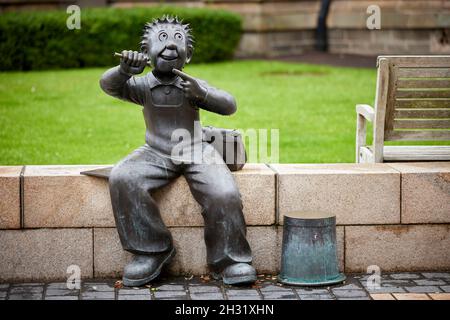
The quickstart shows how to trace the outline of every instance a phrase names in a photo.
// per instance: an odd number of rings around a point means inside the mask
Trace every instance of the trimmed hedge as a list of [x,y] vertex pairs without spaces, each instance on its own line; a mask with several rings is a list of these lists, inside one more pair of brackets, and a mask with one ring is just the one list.
[[165,6],[159,7],[122,9],[115,8],[81,9],[81,29],[69,30],[66,26],[66,21],[69,15],[64,11],[26,12],[0,14],[0,70],[27,70],[105,66],[113,65],[118,63],[118,58],[112,56],[115,51],[119,52],[123,50],[139,50],[139,44],[144,24],[165,14],[175,15],[191,25],[195,41],[195,49],[192,63],[217,61],[229,59],[232,57],[241,35],[242,25],[241,18],[236,14],[221,10],[214,10],[199,8],[184,8]]

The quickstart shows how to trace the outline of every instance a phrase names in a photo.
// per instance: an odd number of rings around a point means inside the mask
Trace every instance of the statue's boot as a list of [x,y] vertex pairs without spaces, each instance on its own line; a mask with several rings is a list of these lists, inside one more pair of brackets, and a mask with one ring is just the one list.
[[253,283],[257,280],[256,270],[249,264],[245,263],[237,263],[230,265],[223,270],[220,274],[213,274],[214,278],[218,279],[222,278],[224,284],[233,285],[237,285]]
[[143,255],[135,254],[131,262],[125,266],[124,270],[123,281],[124,286],[141,286],[153,280],[159,276],[163,267],[169,263],[175,254],[175,247],[169,252],[155,254]]

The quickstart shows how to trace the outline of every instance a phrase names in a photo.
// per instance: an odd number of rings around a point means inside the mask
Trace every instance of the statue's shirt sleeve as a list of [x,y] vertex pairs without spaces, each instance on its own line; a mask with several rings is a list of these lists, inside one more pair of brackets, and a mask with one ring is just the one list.
[[137,77],[128,75],[120,71],[119,67],[114,67],[105,72],[100,80],[100,85],[103,90],[108,94],[117,98],[127,101],[135,103],[141,105],[145,105],[145,82],[144,77]]
[[207,90],[207,94],[204,100],[196,103],[197,106],[205,110],[223,115],[230,115],[236,112],[237,107],[236,102],[233,96],[227,92],[223,90],[214,87],[210,85],[205,81],[197,78],[198,83]]

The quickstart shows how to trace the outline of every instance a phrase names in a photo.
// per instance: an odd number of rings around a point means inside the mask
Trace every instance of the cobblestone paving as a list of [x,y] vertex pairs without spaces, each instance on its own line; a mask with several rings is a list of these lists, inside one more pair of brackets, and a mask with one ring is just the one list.
[[329,287],[309,287],[287,286],[276,282],[276,277],[269,275],[260,275],[256,284],[252,286],[238,287],[224,285],[219,281],[211,280],[207,277],[172,277],[164,278],[150,285],[138,288],[123,287],[120,282],[113,279],[102,279],[86,280],[82,282],[80,289],[68,289],[66,282],[36,283],[0,283],[0,300],[169,300],[313,300],[450,300],[450,272],[422,272],[420,273],[399,273],[383,274],[380,279],[380,285],[374,288],[372,278],[368,275],[348,275],[347,280],[342,284]]

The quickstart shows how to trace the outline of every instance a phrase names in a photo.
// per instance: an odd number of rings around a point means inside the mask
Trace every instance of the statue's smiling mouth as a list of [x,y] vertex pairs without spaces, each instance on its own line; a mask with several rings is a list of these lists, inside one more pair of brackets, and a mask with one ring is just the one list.
[[178,58],[178,54],[176,50],[171,50],[165,49],[162,53],[161,51],[160,57],[164,60],[170,61],[175,60]]

